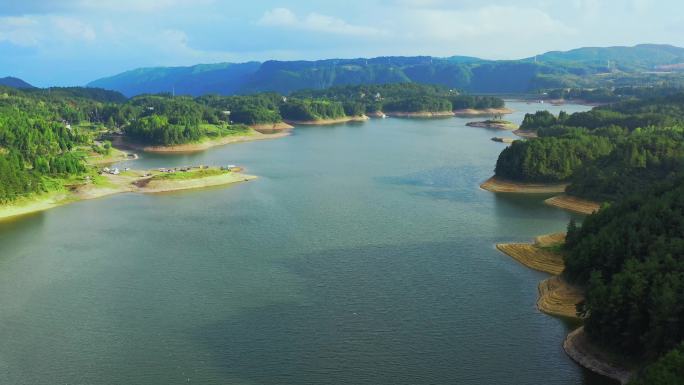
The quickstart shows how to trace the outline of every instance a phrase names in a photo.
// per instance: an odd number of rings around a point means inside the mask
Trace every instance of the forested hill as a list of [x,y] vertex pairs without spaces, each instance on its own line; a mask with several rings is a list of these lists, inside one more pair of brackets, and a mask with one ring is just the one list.
[[604,48],[596,47],[587,47],[575,49],[568,51],[558,51],[548,52],[542,55],[537,56],[537,60],[548,63],[561,63],[559,64],[575,63],[594,64],[600,66],[608,66],[610,61],[611,68],[624,71],[639,70],[654,70],[660,67],[667,68],[668,65],[684,63],[684,48],[668,45],[646,44],[642,44],[632,47],[608,47]]
[[3,77],[5,78],[0,78],[0,86],[4,86],[9,87],[21,89],[28,89],[33,88],[35,87],[21,79],[14,77]]
[[278,92],[284,94],[303,89],[322,89],[334,86],[412,82],[441,85],[450,88],[462,89],[474,93],[523,93],[541,89],[646,84],[683,81],[684,72],[653,74],[657,70],[668,71],[677,69],[677,64],[684,63],[684,49],[665,45],[640,45],[633,47],[586,48],[563,52],[551,52],[531,58],[507,61],[495,61],[457,56],[446,58],[422,57],[382,57],[367,59],[336,59],[313,61],[273,61],[236,64],[225,63],[182,67],[165,67],[137,69],[91,82],[88,86],[117,90],[128,96],[144,93],[174,92],[180,94],[199,95],[209,93],[228,95],[261,92]]
[[586,288],[586,299],[579,306],[580,313],[585,316],[585,330],[591,341],[621,358],[642,363],[654,363],[639,372],[637,377],[630,385],[676,385],[684,382],[684,179],[669,182],[657,183],[643,193],[630,196],[586,218],[580,229],[573,222],[569,225],[565,247],[565,278]]
[[641,100],[631,100],[570,115],[563,113],[556,116],[544,111],[526,115],[520,128],[537,132],[539,138],[515,142],[501,153],[497,162],[495,172],[501,178],[527,182],[570,182],[567,192],[573,195],[600,201],[613,201],[638,191],[643,191],[655,183],[684,177],[684,92]]

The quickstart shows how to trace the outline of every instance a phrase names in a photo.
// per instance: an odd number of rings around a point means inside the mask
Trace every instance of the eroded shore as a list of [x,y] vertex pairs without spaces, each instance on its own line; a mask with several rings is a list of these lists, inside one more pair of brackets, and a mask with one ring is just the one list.
[[454,115],[458,117],[467,117],[490,116],[499,115],[510,114],[514,112],[512,109],[504,107],[505,108],[499,108],[477,109],[459,109],[453,111]]
[[495,177],[492,177],[480,185],[481,188],[488,191],[498,193],[517,193],[542,194],[563,193],[568,185],[567,183],[546,184],[534,183],[525,183],[510,181]]
[[[583,289],[567,282],[561,275],[565,267],[562,256],[557,249],[564,243],[565,233],[556,233],[537,237],[534,243],[497,244],[497,249],[529,268],[552,274],[552,277],[545,279],[538,284],[538,297],[536,305],[539,310],[548,315],[582,321],[577,312],[577,305],[584,300],[584,293]],[[626,384],[634,372],[621,364],[603,351],[592,344],[586,337],[582,326],[568,335],[563,344],[564,349],[569,356],[580,365],[596,373],[618,381],[622,384]]]
[[591,214],[599,210],[601,206],[600,203],[584,199],[563,194],[545,200],[544,203],[548,205],[574,212],[587,215]]
[[594,372],[617,381],[621,384],[628,384],[635,372],[621,365],[608,354],[603,351],[592,344],[587,337],[584,331],[584,327],[580,327],[569,334],[562,345],[566,353],[576,362],[582,366]]

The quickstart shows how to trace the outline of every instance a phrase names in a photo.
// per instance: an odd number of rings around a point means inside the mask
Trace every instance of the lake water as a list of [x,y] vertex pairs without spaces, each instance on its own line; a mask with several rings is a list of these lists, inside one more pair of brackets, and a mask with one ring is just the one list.
[[[73,204],[0,224],[0,383],[5,384],[525,384],[596,384],[604,382],[580,369],[562,352],[561,343],[569,328],[566,324],[535,309],[537,283],[547,275],[529,270],[494,249],[496,242],[527,241],[539,234],[563,230],[572,215],[544,205],[539,197],[499,196],[479,189],[477,185],[492,175],[497,155],[506,145],[490,141],[491,136],[513,134],[463,126],[467,119],[454,118],[434,120],[385,119],[360,124],[299,128],[288,138],[227,146],[192,155],[145,155],[127,165],[140,168],[205,164],[241,164],[259,180],[226,188],[157,195],[125,194]],[[515,122],[542,106],[512,102]],[[564,106],[570,112],[587,108]]]

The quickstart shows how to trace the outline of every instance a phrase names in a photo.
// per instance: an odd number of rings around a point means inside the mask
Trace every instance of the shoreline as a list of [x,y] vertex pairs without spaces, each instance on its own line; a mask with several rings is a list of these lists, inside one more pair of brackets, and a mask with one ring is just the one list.
[[569,283],[563,279],[561,275],[565,268],[563,256],[551,248],[559,246],[565,241],[565,233],[554,233],[536,237],[534,243],[505,243],[497,244],[495,248],[528,268],[550,274],[550,277],[540,282],[537,287],[538,295],[536,306],[538,310],[549,315],[572,319],[581,320],[576,311],[576,305],[583,300],[584,293],[582,289]]
[[458,117],[473,117],[484,116],[499,115],[510,114],[516,111],[506,107],[501,108],[476,109],[462,109],[454,110],[453,114]]
[[562,232],[537,236],[533,243],[500,243],[495,245],[497,249],[527,267],[532,269],[554,275],[561,274],[565,267],[563,259],[561,255],[551,250],[546,249],[562,244],[565,240],[566,233]]
[[540,282],[538,286],[538,299],[536,305],[538,309],[548,315],[577,320],[581,320],[576,311],[576,305],[584,300],[584,292],[580,288],[570,284],[558,275],[556,275]]
[[112,138],[112,145],[118,148],[128,149],[145,152],[154,153],[188,153],[204,151],[213,147],[221,146],[229,144],[281,138],[290,135],[289,131],[270,134],[264,134],[257,131],[253,131],[246,135],[225,136],[220,138],[207,140],[197,143],[190,143],[178,145],[166,146],[153,146],[141,144],[129,140],[124,136],[117,136]]
[[453,111],[422,111],[412,112],[396,111],[391,112],[385,112],[385,115],[390,117],[405,118],[443,118],[456,116]]
[[290,130],[295,127],[284,122],[274,123],[260,124],[248,125],[251,129],[258,132],[262,134],[270,135]]
[[584,293],[582,289],[569,283],[563,279],[561,275],[565,268],[563,256],[552,248],[562,245],[565,240],[565,233],[554,233],[536,237],[534,243],[507,243],[497,244],[496,248],[519,263],[531,269],[551,274],[552,276],[540,282],[537,287],[538,295],[536,303],[537,309],[546,314],[570,319],[581,320],[576,311],[576,305],[584,300]]
[[511,144],[516,140],[512,138],[500,137],[492,137],[491,140],[495,142],[507,144]]
[[[544,248],[556,246],[564,241],[565,233],[555,233],[536,237],[534,243],[502,244],[496,244],[497,249],[527,267],[536,270],[552,274],[552,276],[540,282],[537,287],[538,296],[535,307],[540,311],[548,315],[581,322],[582,318],[577,314],[576,305],[584,300],[584,289],[569,283],[560,275],[564,269],[564,263],[561,255],[551,250]],[[588,341],[582,326],[568,334],[563,343],[563,348],[567,355],[579,365],[602,376],[618,381],[622,384],[627,384],[635,372],[619,364],[608,355]],[[556,254],[555,258],[548,254]]]
[[148,177],[149,172],[136,170],[128,172],[124,175],[106,175],[106,183],[100,185],[90,184],[81,185],[71,189],[38,195],[31,198],[25,198],[17,203],[0,205],[0,222],[26,215],[44,211],[78,201],[95,199],[117,194],[130,192],[134,193],[151,194],[199,189],[209,187],[222,186],[254,180],[256,176],[249,175],[238,172],[228,172],[224,174],[182,180],[167,180],[163,181],[153,180],[160,172]]
[[520,137],[528,139],[537,138],[538,136],[536,132],[537,131],[525,130],[518,129],[513,131],[513,135],[514,134]]
[[307,126],[330,125],[339,124],[343,123],[352,122],[362,122],[371,119],[365,115],[360,116],[348,116],[340,118],[330,119],[326,119],[307,121],[288,120],[284,120],[285,123],[294,127],[298,126]]
[[480,187],[485,190],[496,193],[513,193],[536,194],[549,194],[564,193],[568,183],[551,184],[531,183],[525,183],[509,181],[493,176],[481,184]]
[[567,355],[575,362],[591,371],[612,379],[617,381],[623,385],[628,383],[635,373],[633,371],[613,362],[609,356],[591,343],[588,339],[583,326],[568,334],[563,343],[563,347]]
[[562,209],[581,214],[589,215],[599,210],[601,206],[600,203],[564,194],[552,197],[545,200],[544,203],[550,206]]

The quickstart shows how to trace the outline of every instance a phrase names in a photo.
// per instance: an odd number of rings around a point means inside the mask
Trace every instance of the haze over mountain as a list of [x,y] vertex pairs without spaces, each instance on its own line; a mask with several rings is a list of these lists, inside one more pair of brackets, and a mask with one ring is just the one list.
[[35,87],[21,79],[15,77],[11,77],[7,76],[9,77],[0,78],[0,86],[4,86],[16,88],[21,89],[28,89],[33,88]]
[[632,47],[581,48],[563,52],[555,51],[520,60],[498,61],[462,56],[439,58],[429,56],[360,58],[356,59],[333,59],[313,61],[269,61],[263,62],[203,64],[186,67],[168,67],[140,68],[90,82],[88,86],[115,90],[129,96],[145,93],[174,92],[178,94],[200,95],[208,93],[233,94],[269,91],[285,93],[308,88],[318,89],[347,84],[413,82],[437,84],[479,93],[506,93],[529,92],[537,89],[594,85],[595,82],[611,82],[617,84],[626,76],[646,76],[655,72],[662,72],[661,76],[667,76],[666,71],[679,69],[684,61],[684,48],[667,45],[643,44]]

